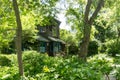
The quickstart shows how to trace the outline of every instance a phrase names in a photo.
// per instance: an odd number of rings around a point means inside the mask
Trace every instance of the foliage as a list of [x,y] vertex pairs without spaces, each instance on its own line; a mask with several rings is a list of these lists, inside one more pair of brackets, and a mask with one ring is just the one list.
[[94,35],[96,39],[102,42],[105,42],[106,32],[106,28],[105,28],[107,23],[104,21],[95,21],[94,24],[95,27],[97,31],[96,31]]
[[99,47],[98,48],[99,53],[107,53],[107,50],[106,52],[107,48],[105,43],[100,43]]
[[76,38],[74,34],[74,33],[71,32],[63,29],[60,29],[60,38],[66,42],[68,44],[76,44],[77,42]]
[[88,59],[88,62],[92,63],[92,66],[94,67],[91,67],[99,71],[102,71],[102,73],[107,74],[109,74],[112,70],[113,69],[112,65],[114,61],[114,59],[110,57],[105,54],[100,54],[96,55],[94,57],[90,57],[90,59]]
[[[25,66],[25,75],[30,77],[32,77],[36,79],[51,79],[60,80],[67,79],[71,80],[78,79],[87,79],[89,78],[91,80],[96,79],[100,80],[102,75],[101,71],[100,73],[99,73],[89,68],[92,65],[87,64],[83,64],[80,60],[78,63],[79,58],[78,60],[77,57],[74,56],[68,59],[58,58],[59,57],[52,58],[54,57],[49,57],[46,55],[41,55],[35,52],[28,52],[23,54],[25,54],[25,56],[23,57],[25,61],[24,60],[25,64],[24,62]],[[93,74],[97,76],[93,76],[90,74]],[[36,54],[33,54],[34,53]],[[27,64],[28,63],[30,64]]]
[[116,80],[120,80],[120,68],[119,66],[116,70]]
[[90,41],[88,48],[88,56],[89,56],[93,55],[98,54],[98,45],[97,41]]
[[[101,80],[101,77],[103,77],[103,74],[109,74],[112,68],[111,67],[111,62],[108,62],[110,61],[105,58],[109,56],[100,55],[92,57],[88,62],[89,63],[84,63],[78,59],[75,55],[67,59],[65,59],[57,57],[53,58],[43,54],[40,54],[34,51],[28,51],[23,54],[25,70],[25,79],[38,79],[47,80],[51,79],[60,80],[68,80],[66,79],[72,80],[76,79],[85,80],[89,79],[92,80]],[[33,36],[35,36],[37,32],[35,29],[36,24],[46,25],[50,24],[49,20],[52,18],[47,16],[55,16],[58,11],[55,7],[56,3],[59,0],[18,0],[19,5],[20,9],[21,17],[23,28],[23,45],[27,42],[34,42],[34,40]],[[107,46],[107,51],[109,53],[113,55],[113,57],[116,53],[120,53],[120,45],[118,41],[116,40],[120,37],[119,33],[119,24],[120,10],[119,6],[120,0],[105,0],[105,4],[104,7],[97,17],[94,26],[96,28],[97,32],[94,37],[102,42],[107,42],[105,46],[106,47],[101,46],[101,51],[105,53],[106,50],[104,50]],[[66,14],[67,20],[67,21],[72,27],[72,29],[76,29],[77,30],[73,31],[75,35],[71,34],[71,32],[67,31],[61,31],[61,38],[65,41],[70,45],[69,50],[70,53],[76,53],[77,51],[77,45],[78,41],[76,41],[82,39],[84,27],[83,29],[84,8],[86,3],[86,1],[84,0],[66,0],[67,4]],[[10,49],[11,44],[14,44],[15,32],[16,28],[15,23],[15,19],[12,6],[12,1],[10,0],[0,0],[0,52],[7,51]],[[13,79],[18,80],[19,80],[17,64],[16,56],[14,55],[7,57],[9,56],[0,55],[0,79],[7,80]],[[96,42],[91,42],[89,48],[90,53],[97,53],[97,47]],[[96,2],[99,0],[93,0],[93,3],[91,7],[90,17],[96,7]],[[118,68],[117,76],[119,79],[119,74],[120,72]],[[92,30],[92,36],[94,36],[94,34],[95,30]],[[112,41],[111,39],[115,39],[113,38],[117,38],[117,39]],[[75,46],[75,49],[73,49],[73,46]],[[101,57],[103,58],[98,58]]]
[[74,44],[70,44],[68,48],[69,48],[69,54],[77,54],[78,52],[78,46],[77,46]]
[[8,55],[4,55],[0,54],[0,79],[3,80],[19,80],[20,79],[18,71],[17,62],[17,58],[16,60],[17,56],[14,54]]
[[[51,20],[51,18],[47,16],[50,16],[55,17],[58,12],[56,8],[55,7],[56,4],[58,0],[43,0],[45,1],[41,0],[36,1],[32,0],[18,0],[18,4],[20,12],[20,14],[23,30],[22,36],[23,38],[23,44],[27,42],[34,42],[35,39],[32,37],[35,36],[37,33],[36,28],[36,24],[46,25],[50,24],[49,20]],[[1,42],[0,48],[0,52],[4,51],[6,50],[4,49],[9,50],[10,46],[11,46],[11,43],[13,43],[12,45],[14,45],[15,31],[16,31],[15,18],[13,10],[13,5],[11,0],[0,0],[0,8],[1,6],[0,11],[0,44]],[[10,53],[9,51],[7,52]]]
[[66,15],[67,21],[66,22],[71,26],[72,30],[76,32],[75,35],[76,33],[77,40],[80,40],[82,38],[83,34],[83,19],[84,15],[82,14],[84,14],[84,10],[85,2],[84,0],[77,0],[73,2],[72,0],[69,0],[66,2],[68,6],[67,5],[68,8],[66,10]]
[[[25,76],[23,77],[22,78],[26,80],[40,80],[38,79],[45,80],[89,80],[104,80],[104,74],[109,74],[112,70],[113,59],[110,57],[106,55],[102,54],[97,55],[89,58],[87,63],[82,62],[82,60],[78,59],[77,56],[67,57],[69,58],[55,57],[50,57],[46,54],[41,54],[35,51],[25,51],[23,54],[24,70]],[[1,69],[0,70],[0,79],[3,80],[20,80],[20,78],[18,74],[17,62],[15,57],[17,56],[15,55],[2,55],[7,58],[11,61],[11,66],[1,66],[0,64]]]
[[119,65],[120,61],[120,55],[118,55],[116,56],[114,61],[115,61],[114,67],[115,67],[114,73],[116,73],[114,75],[116,76],[116,80],[120,80],[120,63]]
[[1,6],[0,11],[0,41],[1,45],[0,46],[0,50],[1,50],[5,47],[9,48],[7,47],[9,47],[9,42],[11,42],[13,40],[15,32],[14,31],[15,25],[14,27],[15,21],[15,19],[14,14],[12,8],[12,2],[9,0],[3,1],[5,0],[1,0],[0,3],[0,8]]
[[67,43],[66,44],[66,45],[68,49],[68,53],[71,54],[77,54],[78,52],[78,42],[75,35],[74,36],[74,31],[73,33],[69,31],[62,29],[60,31],[60,38]]
[[11,61],[7,58],[4,56],[0,56],[0,65],[3,66],[10,66],[11,65]]
[[18,72],[18,67],[16,66],[9,67],[5,66],[6,67],[1,67],[0,72],[0,79],[3,80],[19,80],[20,78]]
[[107,44],[106,42],[107,48],[108,55],[109,54],[113,56],[116,56],[116,54],[120,54],[120,42],[116,40],[113,40],[109,41]]
[[[105,1],[104,6],[99,13],[95,18],[94,23],[93,25],[95,29],[93,29],[93,26],[92,28],[93,30],[91,30],[91,39],[93,40],[94,38],[100,41],[102,45],[104,42],[105,44],[105,42],[110,40],[111,39],[117,38],[119,36],[118,33],[120,33],[118,30],[119,30],[119,23],[120,11],[118,7],[118,5],[120,2],[119,0],[118,0],[115,2],[111,0],[104,0]],[[75,2],[71,1],[73,0],[68,0],[67,4],[66,13],[67,21],[70,25],[73,28],[71,29],[75,29],[78,42],[79,41],[80,41],[83,35],[83,30],[86,29],[82,27],[84,27],[83,23],[84,23],[83,19],[85,15],[84,14],[85,4],[86,6],[87,0],[86,1],[82,0],[75,0]],[[89,15],[91,16],[88,16],[88,20],[89,20],[95,10],[97,6],[97,3],[99,0],[92,0],[92,2]],[[104,47],[101,46],[103,45],[100,46],[102,52],[105,52]],[[84,52],[86,51],[82,51],[80,52]],[[87,30],[86,33],[88,32]],[[87,12],[89,12],[88,10]],[[103,0],[100,0],[101,1]],[[87,29],[88,31],[88,28]]]

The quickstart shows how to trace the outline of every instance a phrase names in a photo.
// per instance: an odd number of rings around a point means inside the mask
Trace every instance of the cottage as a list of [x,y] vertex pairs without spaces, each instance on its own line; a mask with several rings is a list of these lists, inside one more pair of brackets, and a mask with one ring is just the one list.
[[58,20],[54,19],[55,22],[53,23],[56,23],[48,26],[43,26],[37,25],[38,32],[38,36],[36,38],[38,41],[38,46],[39,44],[38,48],[38,52],[39,50],[42,54],[43,53],[47,52],[49,56],[55,56],[55,54],[60,53],[58,52],[64,51],[65,46],[65,42],[61,40],[60,39],[59,35],[60,36],[59,28],[60,22]]

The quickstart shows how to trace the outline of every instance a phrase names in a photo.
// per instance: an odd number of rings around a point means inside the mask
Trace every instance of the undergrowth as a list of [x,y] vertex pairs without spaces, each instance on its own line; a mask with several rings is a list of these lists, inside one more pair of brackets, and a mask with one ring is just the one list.
[[112,66],[114,62],[114,59],[110,57],[105,54],[99,54],[95,56],[91,57],[88,58],[87,62],[82,62],[82,60],[78,59],[78,57],[77,56],[73,56],[68,58],[56,57],[50,57],[46,54],[41,54],[35,51],[25,51],[23,54],[23,59],[24,73],[24,77],[20,78],[19,74],[18,73],[18,68],[16,56],[15,54],[11,55],[1,55],[0,53],[0,80],[22,80],[20,79],[29,80],[104,80],[104,75],[109,75],[109,74],[113,69],[114,67]]

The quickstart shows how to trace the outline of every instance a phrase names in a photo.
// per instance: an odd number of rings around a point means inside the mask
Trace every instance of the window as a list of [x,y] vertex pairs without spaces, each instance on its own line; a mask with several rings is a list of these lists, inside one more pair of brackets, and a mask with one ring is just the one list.
[[57,47],[59,47],[57,42],[54,42],[54,46],[53,50],[54,52],[58,52],[59,50],[59,48]]
[[41,27],[40,30],[41,34],[42,33],[46,32],[46,28],[45,27]]
[[40,42],[40,52],[44,52],[42,53],[46,52],[46,43],[44,42]]

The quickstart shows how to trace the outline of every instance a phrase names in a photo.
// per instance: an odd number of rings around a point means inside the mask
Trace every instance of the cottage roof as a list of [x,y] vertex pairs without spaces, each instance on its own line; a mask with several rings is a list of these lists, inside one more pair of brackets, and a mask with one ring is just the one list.
[[63,40],[49,36],[45,36],[39,35],[40,36],[35,36],[35,40],[36,39],[40,41],[49,42],[53,41],[56,42],[60,42],[64,44],[66,43],[63,41]]
[[51,42],[49,40],[44,37],[40,35],[39,36],[35,36],[35,40],[36,39],[40,41]]
[[53,38],[55,37],[48,36],[48,39],[52,40],[50,41],[60,42],[64,44],[66,43],[62,40],[58,38]]

